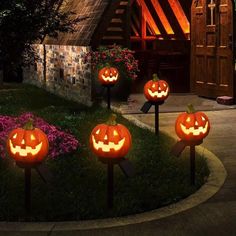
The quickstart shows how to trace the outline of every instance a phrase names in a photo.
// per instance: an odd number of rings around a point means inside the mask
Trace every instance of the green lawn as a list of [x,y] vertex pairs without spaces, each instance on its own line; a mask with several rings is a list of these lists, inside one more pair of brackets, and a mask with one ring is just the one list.
[[[137,127],[118,115],[118,122],[127,126],[133,138],[132,148],[127,157],[132,163],[136,171],[136,176],[127,179],[116,165],[114,179],[115,183],[114,206],[113,210],[108,210],[106,206],[106,166],[97,160],[97,157],[92,154],[89,148],[88,141],[91,130],[99,123],[103,123],[108,119],[110,112],[98,106],[88,108],[73,102],[65,100],[35,87],[27,85],[18,85],[16,90],[0,90],[0,115],[18,115],[28,110],[43,118],[49,123],[59,126],[64,130],[68,130],[78,138],[80,145],[77,152],[54,159],[49,159],[45,162],[53,175],[53,184],[45,184],[34,170],[32,174],[32,220],[39,221],[80,220],[120,216],[147,211],[178,201],[196,191],[205,181],[209,173],[205,159],[198,155],[196,162],[196,187],[190,186],[189,181],[189,159],[187,151],[180,159],[169,155],[170,148],[175,142],[162,133],[159,139],[152,133]],[[0,221],[19,221],[24,220],[24,171],[11,163],[8,158],[1,158],[0,165]]]

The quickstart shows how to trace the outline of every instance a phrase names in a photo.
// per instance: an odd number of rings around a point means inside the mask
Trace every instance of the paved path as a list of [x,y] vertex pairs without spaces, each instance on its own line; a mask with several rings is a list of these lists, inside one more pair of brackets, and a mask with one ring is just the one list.
[[[214,196],[206,202],[196,207],[181,213],[162,219],[150,222],[108,229],[85,231],[80,235],[87,235],[118,236],[122,235],[126,236],[130,235],[139,236],[154,236],[158,235],[163,236],[209,236],[236,236],[236,109],[206,112],[211,122],[211,130],[206,140],[204,141],[203,146],[210,150],[220,158],[226,168],[228,175],[223,188]],[[178,113],[162,113],[160,116],[160,125],[165,131],[174,132],[174,124]],[[150,125],[154,124],[154,115],[139,115],[134,115],[134,116],[145,123]]]
[[[17,228],[11,231],[17,230],[15,233],[0,233],[0,236],[3,235],[34,235],[53,236],[57,235],[64,236],[76,235],[83,236],[165,236],[236,236],[236,109],[231,109],[229,110],[213,111],[205,112],[208,116],[211,122],[211,130],[208,136],[202,145],[218,156],[223,163],[228,173],[225,183],[221,189],[211,198],[205,202],[189,210],[168,217],[153,221],[120,227],[77,231],[69,232],[59,231],[55,232],[48,222],[48,230],[34,232],[34,228],[33,226],[28,230],[33,232],[31,233],[18,232]],[[174,124],[178,113],[160,113],[160,126],[163,130],[174,134]],[[147,124],[153,126],[154,122],[154,114],[149,114],[145,115],[141,114],[133,114],[134,117]]]

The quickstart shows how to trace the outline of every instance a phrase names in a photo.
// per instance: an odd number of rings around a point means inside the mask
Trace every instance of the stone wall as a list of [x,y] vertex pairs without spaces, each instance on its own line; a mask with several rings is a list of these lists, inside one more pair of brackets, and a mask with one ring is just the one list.
[[51,92],[58,95],[90,106],[92,103],[92,97],[91,89],[92,91],[91,76],[91,67],[89,63],[85,64],[82,59],[82,55],[90,50],[90,47],[75,46],[49,45],[45,45],[46,53],[46,81],[44,74],[44,45],[35,45],[36,51],[39,58],[35,64],[35,65],[28,68],[24,70],[24,82],[27,83],[33,84],[37,86],[42,87]]

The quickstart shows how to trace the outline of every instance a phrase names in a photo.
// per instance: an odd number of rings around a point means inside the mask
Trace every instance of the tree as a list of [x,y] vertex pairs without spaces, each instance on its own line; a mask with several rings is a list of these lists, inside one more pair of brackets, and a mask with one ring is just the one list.
[[[62,0],[1,0],[0,3],[0,70],[3,69],[5,77],[9,71],[15,71],[23,65],[27,65],[31,63],[31,59],[34,54],[34,50],[32,44],[37,42],[41,44],[46,36],[57,37],[60,32],[73,32],[75,29],[75,25],[85,18],[77,18],[73,17],[74,13],[66,10],[68,3]],[[4,78],[4,80],[9,80],[9,78]]]

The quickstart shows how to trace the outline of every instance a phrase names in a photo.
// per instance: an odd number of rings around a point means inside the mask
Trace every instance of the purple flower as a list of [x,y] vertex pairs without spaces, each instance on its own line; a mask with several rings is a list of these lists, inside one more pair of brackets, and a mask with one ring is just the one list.
[[53,158],[63,154],[68,154],[78,149],[79,143],[77,139],[73,135],[63,131],[58,127],[48,124],[46,121],[39,117],[34,116],[32,113],[28,112],[23,114],[18,117],[4,116],[0,115],[0,153],[1,157],[6,157],[6,142],[9,132],[14,129],[23,126],[29,119],[33,119],[34,126],[42,130],[47,135],[49,143],[49,152],[48,157]]

